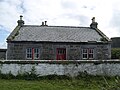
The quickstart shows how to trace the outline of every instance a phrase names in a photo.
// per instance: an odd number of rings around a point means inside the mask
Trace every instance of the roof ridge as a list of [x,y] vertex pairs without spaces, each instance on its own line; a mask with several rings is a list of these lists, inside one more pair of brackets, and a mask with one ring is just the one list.
[[52,27],[61,27],[72,28],[89,28],[91,27],[86,27],[74,26],[49,26]]
[[52,26],[47,26],[35,25],[24,25],[21,27],[59,27],[72,28],[89,28],[91,27],[86,27],[74,26],[54,26],[50,25]]

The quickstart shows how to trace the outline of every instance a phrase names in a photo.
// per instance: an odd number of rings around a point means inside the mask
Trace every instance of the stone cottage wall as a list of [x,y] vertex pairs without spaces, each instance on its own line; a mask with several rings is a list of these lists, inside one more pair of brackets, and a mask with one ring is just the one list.
[[66,59],[69,60],[81,60],[82,58],[82,49],[85,48],[94,48],[95,52],[94,51],[94,56],[95,58],[93,59],[110,59],[111,57],[111,46],[110,44],[106,44],[102,43],[104,44],[94,43],[47,43],[43,42],[39,43],[31,42],[27,43],[29,42],[21,42],[17,43],[19,42],[15,43],[17,42],[11,43],[9,41],[8,45],[7,58],[9,60],[17,60],[17,59],[21,60],[25,60],[26,58],[26,49],[29,48],[39,48],[40,50],[40,60],[56,60],[56,49],[59,48],[66,48]]

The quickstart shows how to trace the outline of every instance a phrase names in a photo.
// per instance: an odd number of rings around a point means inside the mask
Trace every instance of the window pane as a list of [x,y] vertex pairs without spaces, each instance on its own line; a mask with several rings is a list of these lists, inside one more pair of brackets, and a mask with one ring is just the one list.
[[27,50],[26,48],[26,58],[28,59],[32,59],[32,48],[28,48]]
[[29,54],[27,54],[27,58],[29,58]]
[[62,54],[62,50],[60,50],[60,54]]
[[87,54],[83,54],[83,59],[87,59]]
[[89,59],[93,59],[94,57],[94,49],[89,49]]
[[83,57],[81,58],[85,59],[88,59],[88,50],[87,49],[83,49],[82,51],[82,55]]
[[34,50],[34,59],[39,59],[39,50],[40,49],[36,48]]
[[39,58],[39,54],[38,53],[36,57]]
[[89,54],[89,59],[93,59],[93,54]]
[[37,48],[35,48],[34,51],[34,53],[39,53],[39,49]]
[[93,49],[89,49],[89,53],[93,53]]
[[87,53],[87,49],[83,49],[83,53]]

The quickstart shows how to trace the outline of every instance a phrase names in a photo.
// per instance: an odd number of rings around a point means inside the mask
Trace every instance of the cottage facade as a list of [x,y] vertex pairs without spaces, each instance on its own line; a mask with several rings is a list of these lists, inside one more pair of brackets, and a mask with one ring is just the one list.
[[20,20],[18,20],[18,24],[16,27],[8,37],[7,40],[8,47],[7,54],[7,59],[11,60],[15,59],[24,60],[72,60],[91,59],[110,59],[111,57],[111,42],[107,36],[100,31],[97,27],[98,23],[96,21],[95,23],[95,18],[92,19],[92,24],[91,22],[90,27],[82,27],[64,26],[48,26],[46,21],[41,23],[43,24],[41,25],[24,25],[24,21],[22,20],[22,16],[20,16]]

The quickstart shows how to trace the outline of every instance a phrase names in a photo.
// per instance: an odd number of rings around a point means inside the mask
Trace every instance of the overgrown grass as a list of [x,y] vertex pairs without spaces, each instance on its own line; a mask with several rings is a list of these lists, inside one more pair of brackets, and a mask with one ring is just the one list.
[[74,77],[72,77],[64,75],[49,75],[43,76],[37,75],[34,66],[30,72],[26,72],[22,74],[18,73],[18,75],[16,76],[12,75],[10,71],[8,74],[4,74],[0,72],[0,90],[120,90],[120,81],[119,76],[110,77],[106,76],[98,76],[88,75],[88,73],[86,72],[80,72],[78,76]]
[[18,80],[0,80],[1,84],[0,82],[0,90],[100,90],[100,89],[97,83],[99,81],[95,81],[93,80],[92,82],[81,80],[44,80],[34,81]]
[[[116,83],[116,80],[120,80],[115,78],[120,78],[118,77],[106,77],[104,76],[104,78],[103,78],[103,76],[99,76],[84,75],[80,75],[76,77],[73,78],[65,76],[49,75],[48,76],[44,76],[39,78],[40,79],[33,79],[35,80],[31,79],[26,80],[16,79],[8,79],[10,80],[4,79],[0,79],[0,90],[120,90],[120,83]],[[116,85],[118,85],[117,87],[116,89]],[[103,79],[106,78],[105,79],[105,80]]]

